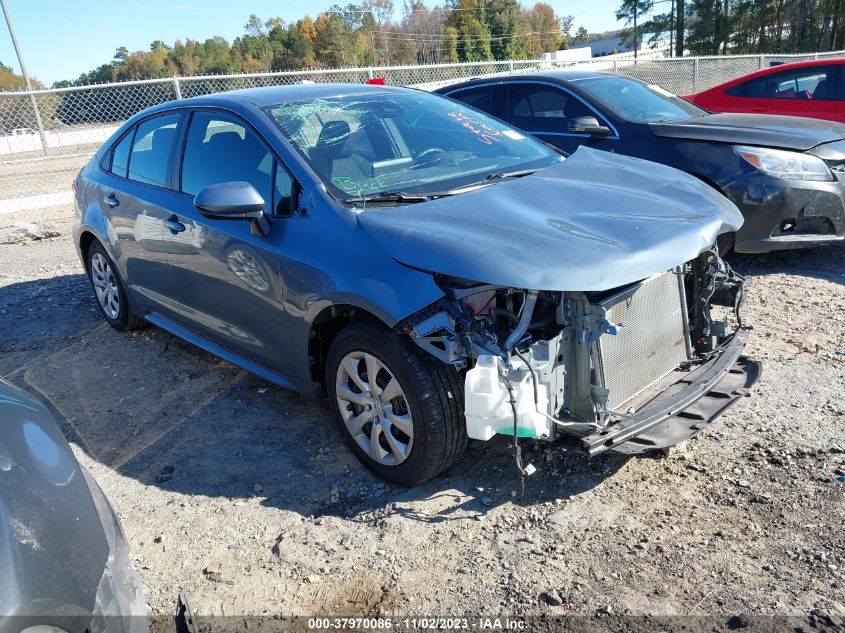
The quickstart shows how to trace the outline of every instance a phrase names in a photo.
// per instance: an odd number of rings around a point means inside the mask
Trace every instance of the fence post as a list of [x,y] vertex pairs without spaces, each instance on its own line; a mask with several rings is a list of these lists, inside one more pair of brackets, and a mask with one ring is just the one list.
[[173,90],[176,100],[181,100],[182,98],[181,88],[178,76],[174,76],[172,79],[173,86]]
[[30,93],[30,97],[35,116],[44,155],[46,156],[48,152],[47,140],[45,131],[35,95]]
[[765,55],[760,54],[759,59],[759,68],[760,70],[764,69],[765,65]]
[[698,92],[699,74],[699,58],[695,56],[694,60],[693,79],[693,92],[696,93]]
[[371,66],[367,68],[368,77],[369,79],[373,79],[374,77],[374,72]]
[[613,73],[618,74],[618,63],[617,59],[614,58],[613,61]]
[[511,59],[508,63],[509,71],[511,74],[514,72],[514,63]]

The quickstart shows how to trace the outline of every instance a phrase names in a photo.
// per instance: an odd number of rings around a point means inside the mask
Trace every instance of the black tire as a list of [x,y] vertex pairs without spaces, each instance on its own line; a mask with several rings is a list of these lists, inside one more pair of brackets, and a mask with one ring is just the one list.
[[[392,483],[409,486],[421,483],[451,468],[462,456],[468,441],[463,414],[463,381],[455,369],[439,361],[393,331],[376,323],[363,322],[349,325],[339,333],[332,343],[328,353],[326,367],[326,383],[330,404],[335,412],[338,423],[352,450],[365,466],[382,479]],[[387,465],[374,460],[356,441],[345,424],[338,400],[336,383],[341,362],[348,353],[363,352],[376,357],[399,383],[413,421],[413,441],[406,460],[394,465]]]
[[[117,271],[117,267],[99,242],[94,241],[89,248],[87,260],[87,271],[94,293],[94,297],[102,315],[109,324],[116,329],[122,331],[136,330],[146,325],[146,321],[132,310],[122,281]],[[95,285],[95,274],[94,265],[95,257],[102,257],[109,266],[118,298],[118,309],[116,315],[108,313],[100,302]]]

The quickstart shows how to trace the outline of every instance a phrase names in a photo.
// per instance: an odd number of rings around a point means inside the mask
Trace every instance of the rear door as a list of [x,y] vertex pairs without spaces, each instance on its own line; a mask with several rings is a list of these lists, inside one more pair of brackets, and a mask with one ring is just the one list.
[[829,120],[838,120],[837,93],[837,67],[833,65],[797,68],[771,73],[734,86],[726,91],[736,105],[735,110],[739,112],[777,114],[808,117]]
[[[280,270],[285,267],[284,251],[285,225],[296,203],[297,188],[290,173],[255,130],[232,112],[202,109],[192,112],[184,137],[178,200],[173,228],[165,227],[163,240],[172,246],[168,249],[179,301],[177,320],[181,325],[242,356],[284,375],[290,372],[290,322],[294,317],[285,310],[285,288]],[[193,205],[195,194],[208,185],[234,181],[250,182],[265,201],[265,212],[270,220],[271,230],[267,236],[253,234],[250,221],[207,219]]]
[[505,120],[512,125],[536,137],[569,153],[576,151],[579,146],[584,145],[610,151],[615,148],[615,141],[619,139],[615,134],[607,137],[594,137],[588,134],[569,132],[568,126],[571,120],[578,117],[595,117],[600,124],[613,129],[607,120],[598,112],[585,103],[582,99],[564,88],[555,84],[540,82],[521,81],[507,84],[507,103]]
[[176,138],[182,121],[182,114],[178,112],[158,115],[145,119],[127,132],[104,158],[100,205],[105,218],[114,257],[140,309],[167,312],[172,301],[171,277],[168,268],[167,247],[163,240],[162,224],[172,213],[169,208],[174,199],[170,175]]
[[469,106],[475,108],[493,116],[504,119],[505,114],[505,97],[506,89],[505,85],[485,84],[483,85],[459,89],[446,95],[460,101]]

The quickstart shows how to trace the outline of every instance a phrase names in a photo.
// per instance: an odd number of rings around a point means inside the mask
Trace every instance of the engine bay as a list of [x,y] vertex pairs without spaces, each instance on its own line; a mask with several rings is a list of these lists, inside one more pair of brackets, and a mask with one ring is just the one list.
[[420,347],[464,373],[464,408],[469,438],[487,440],[498,434],[552,441],[563,435],[581,436],[600,431],[614,422],[633,415],[654,392],[654,385],[675,379],[718,355],[742,325],[745,280],[731,269],[712,248],[685,264],[638,282],[600,292],[542,291],[497,287],[442,276],[438,281],[446,295],[442,300],[398,324]]

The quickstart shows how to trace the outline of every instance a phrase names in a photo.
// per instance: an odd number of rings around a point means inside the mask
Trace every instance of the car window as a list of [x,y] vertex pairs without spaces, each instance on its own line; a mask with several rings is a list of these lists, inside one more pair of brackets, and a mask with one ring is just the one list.
[[274,214],[280,216],[290,216],[293,209],[294,186],[292,177],[285,167],[277,163],[274,181]]
[[661,121],[682,120],[707,115],[706,111],[656,85],[652,85],[632,78],[608,75],[591,77],[576,80],[580,90],[616,113],[619,117],[634,123],[648,123]]
[[275,168],[274,156],[254,132],[233,116],[212,112],[195,112],[191,118],[185,145],[181,175],[181,191],[194,195],[207,186],[226,182],[241,181],[247,182],[255,188],[265,201],[265,212],[271,213],[273,172]]
[[137,128],[132,145],[128,165],[128,178],[138,182],[160,186],[165,186],[167,182],[168,165],[176,135],[180,114],[171,114],[152,118],[140,124]]
[[134,130],[130,130],[113,149],[110,171],[114,174],[126,178],[129,161],[129,156],[133,138]]
[[495,86],[487,86],[483,87],[461,90],[448,95],[472,107],[487,113],[491,113],[493,105],[492,103]]
[[562,157],[535,140],[502,122],[453,100],[420,91],[391,91],[286,102],[265,109],[269,117],[307,163],[338,199],[345,200],[389,192],[424,194],[437,193],[485,181],[486,176],[524,169],[538,169],[560,161]]
[[567,132],[569,119],[584,116],[597,116],[580,99],[565,91],[551,86],[534,84],[510,85],[508,92],[508,113],[511,123],[529,132]]
[[831,67],[812,67],[785,71],[771,74],[751,80],[740,85],[740,96],[750,98],[814,100],[833,100],[835,96],[834,80],[835,69]]

